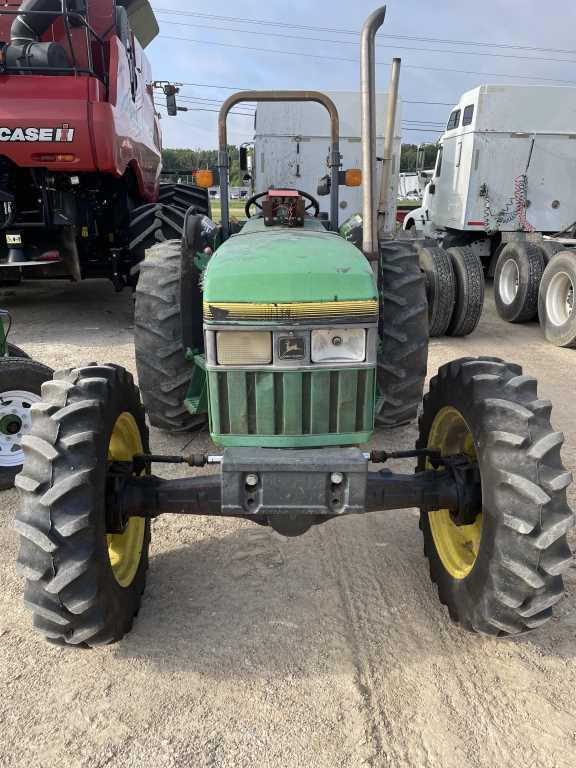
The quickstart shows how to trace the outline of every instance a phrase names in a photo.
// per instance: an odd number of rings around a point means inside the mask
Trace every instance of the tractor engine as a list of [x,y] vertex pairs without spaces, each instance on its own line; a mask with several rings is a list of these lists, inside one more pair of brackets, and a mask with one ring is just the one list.
[[212,440],[226,446],[295,447],[358,444],[368,441],[373,429],[378,308],[377,290],[371,267],[359,250],[335,234],[329,234],[317,218],[303,217],[299,229],[294,229],[295,212],[304,208],[300,195],[283,190],[268,197],[263,204],[263,216],[250,219],[239,235],[226,241],[210,260],[204,275],[204,329]]

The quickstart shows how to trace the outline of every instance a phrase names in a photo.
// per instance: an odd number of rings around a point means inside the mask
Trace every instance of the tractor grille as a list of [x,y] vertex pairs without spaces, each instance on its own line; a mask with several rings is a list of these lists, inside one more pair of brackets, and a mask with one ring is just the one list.
[[[335,436],[330,442],[362,442],[358,433],[372,432],[374,416],[374,369],[350,370],[324,370],[300,372],[274,371],[218,371],[213,369],[207,372],[209,376],[211,431],[214,436],[250,436],[284,438],[282,444],[287,445],[286,438],[294,437],[294,445],[298,445],[298,436]],[[278,445],[278,440],[271,439],[266,442],[260,440],[259,445]]]

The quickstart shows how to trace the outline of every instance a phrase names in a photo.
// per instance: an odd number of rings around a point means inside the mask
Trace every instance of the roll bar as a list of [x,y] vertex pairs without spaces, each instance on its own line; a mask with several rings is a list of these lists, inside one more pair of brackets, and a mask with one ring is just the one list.
[[339,189],[339,172],[341,164],[341,157],[339,147],[339,117],[337,108],[333,101],[326,95],[317,91],[258,91],[242,91],[231,95],[223,104],[220,110],[218,121],[219,143],[219,155],[218,166],[220,175],[221,218],[224,238],[229,237],[230,227],[228,188],[228,181],[229,165],[227,131],[227,117],[232,108],[238,104],[244,102],[315,102],[324,106],[330,115],[331,123],[331,151],[329,161],[331,172],[330,213],[330,229],[338,231]]

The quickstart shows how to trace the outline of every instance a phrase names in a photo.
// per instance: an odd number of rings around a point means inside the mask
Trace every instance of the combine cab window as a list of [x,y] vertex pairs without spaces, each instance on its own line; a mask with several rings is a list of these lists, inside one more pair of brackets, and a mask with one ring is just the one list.
[[457,109],[452,112],[449,119],[446,130],[451,130],[455,129],[459,127],[460,121],[461,110]]
[[462,125],[464,127],[469,125],[472,123],[474,112],[474,105],[469,105],[465,107],[463,114]]

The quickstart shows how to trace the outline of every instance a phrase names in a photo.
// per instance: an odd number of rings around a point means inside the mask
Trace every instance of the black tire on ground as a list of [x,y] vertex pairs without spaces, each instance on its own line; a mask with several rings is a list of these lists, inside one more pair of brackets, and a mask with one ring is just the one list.
[[574,251],[565,250],[556,254],[551,260],[545,270],[540,285],[538,314],[546,339],[551,343],[559,347],[570,348],[576,348],[576,255]]
[[485,291],[485,282],[484,273],[481,261],[470,247],[454,247],[447,251],[451,258],[456,281],[456,297],[453,314],[446,332],[448,336],[459,337],[466,336],[472,333],[478,325],[483,311]]
[[30,359],[30,356],[26,352],[16,345],[8,342],[6,346],[7,353],[9,357],[21,358]]
[[[448,607],[451,618],[468,630],[489,635],[510,635],[536,628],[552,616],[552,607],[563,595],[562,573],[570,566],[572,558],[565,535],[575,522],[565,495],[572,478],[562,465],[560,453],[564,435],[553,430],[550,423],[551,403],[538,399],[536,379],[523,375],[520,367],[492,358],[466,358],[442,366],[431,382],[420,421],[418,447],[444,448],[447,454],[465,452],[477,461],[482,483],[482,512],[473,525],[456,526],[447,510],[433,511],[421,510],[420,523],[424,538],[424,552],[429,561],[431,579],[437,585],[440,601]],[[420,460],[418,471],[426,469],[426,460]]]
[[137,264],[144,260],[147,249],[159,243],[182,238],[185,212],[179,207],[161,203],[141,205],[131,212],[129,232],[129,249],[133,255],[134,263]]
[[16,476],[21,470],[24,457],[22,442],[31,425],[31,406],[40,400],[42,384],[52,378],[52,369],[36,361],[23,357],[14,356],[0,359],[0,419],[2,426],[0,430],[0,490],[5,490],[12,487]]
[[445,334],[452,318],[456,296],[456,280],[450,255],[441,247],[425,247],[419,249],[419,259],[420,267],[425,277],[426,292],[428,301],[429,331],[430,337],[437,337]]
[[174,206],[186,211],[192,206],[197,209],[193,212],[205,215],[210,215],[210,202],[208,190],[197,186],[186,184],[180,184],[164,183],[160,185],[159,200],[162,203]]
[[538,310],[538,292],[545,266],[545,254],[541,247],[537,244],[525,241],[508,242],[501,252],[497,263],[494,278],[494,295],[496,308],[500,317],[509,322],[520,323],[532,320],[536,317]]
[[130,630],[144,591],[150,540],[150,521],[132,517],[126,533],[110,538],[107,534],[106,505],[109,458],[127,460],[135,453],[149,450],[147,429],[138,391],[130,374],[118,365],[94,365],[56,372],[53,380],[43,386],[41,403],[33,408],[32,432],[25,438],[25,464],[15,484],[22,492],[22,499],[15,526],[20,535],[19,569],[26,578],[25,603],[32,612],[34,625],[46,638],[59,644],[91,646],[116,642]]
[[549,240],[543,240],[538,242],[538,246],[542,249],[544,256],[546,266],[552,258],[558,253],[566,249],[566,245],[556,242]]
[[140,277],[136,291],[135,314],[135,347],[139,384],[149,420],[152,425],[168,431],[184,431],[203,425],[206,420],[206,415],[192,415],[186,408],[184,402],[194,370],[194,362],[187,359],[182,341],[181,293],[182,248],[180,240],[172,240],[150,248],[141,267]]
[[417,249],[410,240],[383,241],[380,245],[380,336],[381,342],[377,364],[378,387],[381,399],[381,406],[375,420],[380,427],[391,428],[406,424],[415,419],[421,402],[427,369],[428,351],[428,311],[424,276],[420,269]]

